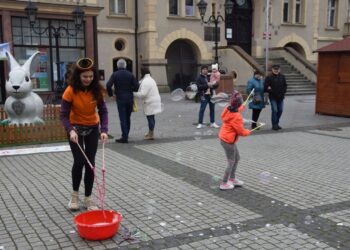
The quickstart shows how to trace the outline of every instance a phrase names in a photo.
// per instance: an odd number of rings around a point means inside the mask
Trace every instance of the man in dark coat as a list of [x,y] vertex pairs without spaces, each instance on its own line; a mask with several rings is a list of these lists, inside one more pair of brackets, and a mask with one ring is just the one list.
[[283,107],[285,94],[287,89],[287,85],[286,80],[284,75],[280,73],[280,66],[278,65],[273,65],[272,68],[272,73],[268,76],[266,77],[264,87],[266,92],[268,92],[271,106],[272,113],[271,117],[272,123],[272,128],[273,130],[277,130],[282,129],[279,125],[279,121],[283,111]]
[[[198,94],[200,97],[201,104],[200,105],[199,115],[197,129],[200,129],[204,127],[203,122],[204,113],[206,108],[207,104],[209,104],[210,120],[210,127],[215,128],[219,128],[219,127],[215,122],[215,103],[211,102],[211,98],[213,95],[214,91],[218,86],[217,82],[216,84],[208,82],[208,67],[207,65],[203,65],[202,67],[201,65],[201,71],[199,76],[196,81],[196,83],[198,90]],[[207,91],[209,88],[209,94]]]
[[133,105],[133,92],[138,91],[139,85],[136,80],[133,74],[126,69],[126,61],[123,59],[119,59],[117,62],[117,66],[118,70],[112,74],[106,86],[109,97],[113,96],[112,86],[114,86],[114,95],[116,96],[116,100],[119,116],[122,133],[122,137],[120,139],[116,139],[116,142],[121,143],[128,143],[128,137],[130,129],[131,122],[130,121]]

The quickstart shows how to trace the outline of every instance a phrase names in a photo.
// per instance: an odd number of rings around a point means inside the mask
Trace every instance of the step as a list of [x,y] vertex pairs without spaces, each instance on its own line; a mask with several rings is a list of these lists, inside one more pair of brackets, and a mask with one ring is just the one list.
[[[269,60],[273,63],[271,64],[276,64],[280,65],[280,69],[282,74],[285,76],[287,83],[287,91],[286,95],[302,95],[315,94],[316,92],[316,88],[314,83],[310,81],[303,75],[292,65],[287,62],[284,58],[272,58]],[[264,69],[265,65],[265,58],[256,58],[256,60]]]

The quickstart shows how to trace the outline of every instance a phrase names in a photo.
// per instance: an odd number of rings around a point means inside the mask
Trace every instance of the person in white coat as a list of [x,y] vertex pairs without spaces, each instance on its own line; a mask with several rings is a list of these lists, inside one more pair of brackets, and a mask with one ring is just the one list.
[[143,67],[141,70],[141,75],[142,79],[140,81],[140,86],[138,92],[134,92],[134,96],[139,97],[142,99],[144,114],[146,115],[148,123],[149,131],[145,134],[144,139],[149,140],[153,140],[154,138],[155,119],[155,115],[161,112],[161,99],[157,85],[154,79],[151,77],[149,68]]

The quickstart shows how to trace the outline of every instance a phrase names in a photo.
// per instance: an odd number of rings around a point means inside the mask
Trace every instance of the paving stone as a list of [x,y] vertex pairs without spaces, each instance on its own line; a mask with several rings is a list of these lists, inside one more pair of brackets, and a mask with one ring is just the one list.
[[[292,110],[301,110],[305,105],[296,107],[297,99],[288,97],[283,122],[289,121],[290,127],[277,133],[264,129],[249,137],[240,139],[238,145],[241,156],[237,174],[245,181],[245,186],[231,191],[218,191],[219,182],[226,165],[225,156],[216,136],[219,130],[213,130],[213,136],[207,136],[207,129],[199,131],[191,124],[198,111],[198,104],[188,102],[166,103],[171,107],[181,110],[183,119],[170,122],[171,111],[157,115],[157,132],[167,131],[152,142],[141,141],[146,119],[141,112],[133,115],[133,130],[131,134],[131,143],[124,145],[108,144],[106,150],[107,184],[106,207],[121,212],[124,217],[121,227],[141,230],[141,239],[120,244],[120,249],[262,249],[255,246],[267,249],[320,249],[350,248],[348,238],[350,225],[348,220],[350,201],[348,194],[350,190],[348,164],[350,157],[348,153],[350,124],[349,119],[318,116],[313,115],[305,124],[314,126],[293,128],[298,122],[294,115],[287,115]],[[106,242],[87,242],[71,231],[76,229],[72,218],[77,214],[67,210],[67,204],[71,191],[71,174],[72,156],[70,152],[51,153],[0,157],[0,225],[5,225],[5,233],[0,230],[0,245],[7,249],[33,249],[37,248],[58,249],[102,249],[117,246],[123,238],[119,234]],[[343,122],[341,130],[335,131],[319,130],[316,125],[329,125],[330,121]],[[96,159],[99,178],[102,160],[99,148]],[[267,183],[262,182],[260,175],[263,171],[271,173]],[[116,116],[111,120],[114,134],[118,125],[113,120]],[[269,120],[269,112],[263,112],[261,118]],[[305,225],[305,218],[312,215],[312,222]],[[198,140],[196,132],[201,132],[202,139]],[[295,224],[295,229],[286,227],[291,223]],[[116,107],[114,103],[107,105]],[[251,116],[246,112],[245,117]]]

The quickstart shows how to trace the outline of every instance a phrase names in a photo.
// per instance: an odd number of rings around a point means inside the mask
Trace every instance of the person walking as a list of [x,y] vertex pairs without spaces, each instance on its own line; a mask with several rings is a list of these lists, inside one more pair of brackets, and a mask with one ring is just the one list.
[[287,85],[286,80],[284,75],[280,73],[280,66],[278,65],[273,65],[272,68],[272,74],[266,77],[265,81],[264,86],[265,91],[269,93],[269,97],[270,101],[272,114],[271,113],[272,128],[273,130],[277,130],[282,129],[279,125],[280,118],[282,114],[283,111],[285,94],[287,90]]
[[252,109],[252,121],[251,128],[253,129],[257,127],[257,122],[261,112],[265,107],[264,96],[264,82],[263,82],[261,73],[257,71],[255,71],[253,77],[249,80],[247,84],[246,93],[249,95],[254,88],[254,93],[252,101],[249,104],[249,109]]
[[224,173],[223,179],[220,185],[220,190],[227,190],[232,189],[236,186],[241,186],[245,183],[237,178],[236,177],[236,172],[238,164],[240,157],[238,149],[236,144],[240,136],[246,136],[250,135],[251,131],[244,128],[243,123],[243,118],[241,113],[244,109],[243,103],[243,99],[241,95],[238,91],[234,90],[230,98],[230,105],[223,110],[221,117],[223,124],[220,130],[219,135],[220,142],[225,151],[226,156],[228,164],[226,169]]
[[[207,65],[203,65],[202,67],[201,65],[201,71],[199,76],[196,81],[197,86],[198,90],[198,94],[200,97],[200,106],[198,122],[197,129],[203,128],[203,119],[205,110],[207,105],[209,104],[210,122],[210,127],[214,128],[218,128],[221,126],[218,126],[215,122],[215,103],[211,103],[211,98],[213,95],[213,91],[218,87],[218,83],[214,82],[208,82],[208,67]],[[206,91],[209,90],[208,92]]]
[[64,127],[67,132],[69,140],[69,144],[73,155],[72,180],[73,192],[68,205],[69,210],[79,210],[79,189],[82,178],[83,167],[85,167],[84,183],[85,187],[85,194],[84,205],[89,210],[96,210],[98,208],[91,198],[94,181],[94,173],[90,166],[86,160],[78,145],[78,143],[93,166],[95,165],[95,157],[97,150],[99,137],[104,143],[108,138],[108,113],[104,97],[105,90],[98,80],[98,75],[92,59],[88,58],[83,58],[78,60],[72,73],[69,79],[69,84],[63,94],[61,106],[60,117]]
[[157,85],[155,81],[151,76],[149,68],[143,67],[141,70],[141,76],[142,78],[140,82],[140,86],[138,92],[134,92],[134,96],[142,98],[143,109],[145,114],[147,118],[149,131],[145,134],[144,139],[149,140],[153,140],[154,138],[155,119],[155,115],[161,112],[161,99]]
[[133,107],[133,92],[138,90],[139,85],[136,80],[133,74],[126,69],[126,61],[123,59],[119,59],[117,62],[117,66],[118,70],[112,74],[109,80],[106,85],[108,94],[111,98],[113,96],[113,92],[112,87],[114,87],[114,94],[116,97],[116,102],[118,110],[119,117],[122,135],[121,138],[114,140],[118,143],[128,143],[128,139],[131,123],[130,119]]

